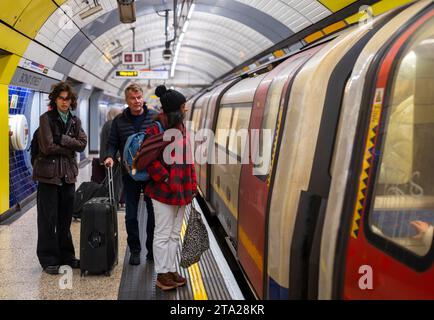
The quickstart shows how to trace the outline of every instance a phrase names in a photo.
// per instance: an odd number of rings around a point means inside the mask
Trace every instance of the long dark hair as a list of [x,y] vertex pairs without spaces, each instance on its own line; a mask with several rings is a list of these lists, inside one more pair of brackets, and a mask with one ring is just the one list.
[[59,97],[60,93],[65,91],[68,92],[68,97],[72,98],[71,99],[71,102],[70,109],[75,110],[77,106],[77,96],[75,92],[72,89],[70,85],[64,82],[60,82],[53,87],[51,92],[49,95],[50,103],[49,101],[49,106],[53,109],[57,109],[56,99]]
[[180,110],[176,110],[178,111],[168,112],[170,113],[165,113],[167,117],[168,122],[168,126],[169,128],[173,128],[177,126],[178,124],[182,123],[185,117],[185,113],[184,113]]

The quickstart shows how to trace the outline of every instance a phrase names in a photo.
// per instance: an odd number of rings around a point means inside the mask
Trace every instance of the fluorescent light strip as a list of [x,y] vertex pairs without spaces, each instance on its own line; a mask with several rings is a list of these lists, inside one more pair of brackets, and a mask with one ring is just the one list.
[[190,20],[194,10],[195,6],[194,2],[190,7],[190,8],[189,12],[187,16],[187,20]]
[[185,34],[188,28],[195,6],[194,2],[190,7],[187,17],[186,21],[185,21],[183,26],[182,31],[178,39],[173,60],[172,62],[171,69],[170,77],[173,78],[175,73],[175,69],[178,58],[179,53],[181,46],[182,41],[184,40]]

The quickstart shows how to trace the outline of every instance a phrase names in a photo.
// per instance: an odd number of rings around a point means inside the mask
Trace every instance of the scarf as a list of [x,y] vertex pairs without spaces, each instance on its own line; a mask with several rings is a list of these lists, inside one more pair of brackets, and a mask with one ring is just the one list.
[[[151,163],[159,158],[163,152],[166,146],[173,142],[174,138],[172,136],[172,141],[163,141],[164,134],[164,130],[163,132],[145,138],[144,142],[142,144],[133,160],[132,168],[141,171],[147,168]],[[163,112],[157,116],[156,121],[160,122],[163,128],[168,128],[168,121],[167,117]],[[185,136],[185,129],[183,123],[180,123],[174,128],[182,131]]]

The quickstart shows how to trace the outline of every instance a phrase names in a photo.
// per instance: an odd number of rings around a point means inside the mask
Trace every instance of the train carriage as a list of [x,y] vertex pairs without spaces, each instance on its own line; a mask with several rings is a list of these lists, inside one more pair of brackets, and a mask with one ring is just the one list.
[[[255,72],[217,86],[197,99],[192,112],[195,131],[210,129],[215,133],[215,142],[206,150],[208,163],[199,165],[199,187],[211,211],[215,212],[228,237],[230,246],[256,297],[268,299],[338,298],[357,299],[420,297],[433,297],[433,290],[422,290],[424,282],[433,280],[432,266],[433,184],[433,154],[427,142],[433,138],[432,88],[434,71],[432,43],[433,6],[431,1],[421,1],[378,17],[371,25],[349,28],[328,40],[300,51],[263,71]],[[363,290],[358,287],[359,269],[362,265],[373,266],[375,290]],[[401,293],[385,284],[386,279],[405,288],[413,287]],[[415,235],[416,226],[427,229],[423,236]],[[405,281],[398,276],[398,271],[405,275]],[[246,140],[241,132],[248,132]],[[395,91],[402,95],[395,98]]]

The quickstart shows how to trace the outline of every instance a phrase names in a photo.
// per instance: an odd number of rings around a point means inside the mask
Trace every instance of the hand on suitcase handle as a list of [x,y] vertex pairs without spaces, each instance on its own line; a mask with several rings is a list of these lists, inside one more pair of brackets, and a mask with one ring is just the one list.
[[104,164],[106,167],[113,167],[114,160],[110,157],[109,157],[105,159]]

